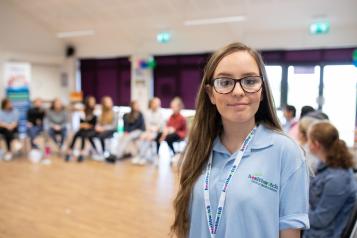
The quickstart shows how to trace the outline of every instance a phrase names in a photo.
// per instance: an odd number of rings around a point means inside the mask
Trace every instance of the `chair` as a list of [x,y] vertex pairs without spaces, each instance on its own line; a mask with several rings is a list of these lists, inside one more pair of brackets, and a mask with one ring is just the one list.
[[341,238],[350,238],[357,237],[357,222],[356,224],[357,218],[357,198],[354,205],[354,207],[346,225],[346,226],[342,234]]

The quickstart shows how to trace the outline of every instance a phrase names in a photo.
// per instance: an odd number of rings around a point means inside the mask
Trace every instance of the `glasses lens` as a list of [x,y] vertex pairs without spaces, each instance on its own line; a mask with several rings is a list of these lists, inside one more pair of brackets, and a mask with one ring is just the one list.
[[246,92],[255,92],[259,91],[262,85],[262,81],[261,77],[257,76],[250,76],[246,77],[241,80],[241,84],[243,88]]
[[222,93],[226,93],[230,92],[233,88],[235,84],[235,81],[233,79],[227,78],[218,78],[214,80],[214,88],[215,88],[217,92]]

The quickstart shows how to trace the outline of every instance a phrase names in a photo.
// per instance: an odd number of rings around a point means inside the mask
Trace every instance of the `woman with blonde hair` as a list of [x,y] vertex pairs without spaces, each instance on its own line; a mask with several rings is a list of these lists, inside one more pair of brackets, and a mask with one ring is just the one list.
[[113,102],[110,96],[104,96],[101,101],[101,114],[97,123],[95,129],[96,132],[95,137],[99,138],[101,145],[103,154],[106,154],[105,139],[111,138],[113,135],[117,130],[117,125],[118,119],[117,115],[113,110]]
[[309,116],[305,116],[299,120],[298,127],[298,135],[297,133],[298,140],[300,144],[303,148],[305,152],[305,155],[307,163],[313,174],[315,173],[319,162],[318,158],[310,152],[308,144],[308,137],[307,132],[308,134],[308,130],[315,122],[316,124],[319,120],[315,118]]
[[338,130],[330,123],[325,121],[316,123],[309,128],[308,133],[308,143],[310,150],[320,161],[317,168],[316,176],[311,179],[310,188],[310,204],[309,217],[311,226],[310,230],[304,231],[304,238],[326,237],[333,238],[340,238],[342,234],[353,209],[356,199],[356,181],[354,177],[352,169],[354,165],[352,155],[349,151],[344,141],[340,140]]
[[264,65],[260,55],[256,51],[241,43],[233,43],[213,53],[206,66],[196,101],[196,111],[180,170],[180,184],[178,193],[174,202],[175,218],[170,231],[179,238],[222,237],[229,238],[241,237],[288,238],[300,238],[300,230],[309,228],[308,213],[308,172],[301,148],[291,139],[283,133],[277,117]]

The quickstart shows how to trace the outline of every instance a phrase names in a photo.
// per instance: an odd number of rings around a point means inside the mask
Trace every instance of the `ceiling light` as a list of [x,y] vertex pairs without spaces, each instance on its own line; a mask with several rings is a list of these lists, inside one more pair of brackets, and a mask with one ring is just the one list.
[[94,30],[81,30],[77,31],[61,32],[57,33],[57,37],[60,38],[69,38],[74,37],[87,36],[94,35]]
[[189,26],[199,25],[218,24],[224,23],[239,22],[247,20],[245,16],[230,16],[228,17],[212,18],[202,19],[188,20],[184,22],[184,25]]

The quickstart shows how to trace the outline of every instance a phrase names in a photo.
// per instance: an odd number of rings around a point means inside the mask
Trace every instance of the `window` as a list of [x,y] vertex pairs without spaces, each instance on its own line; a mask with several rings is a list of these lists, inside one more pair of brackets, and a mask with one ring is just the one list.
[[345,140],[348,146],[353,146],[354,142],[355,125],[356,115],[356,94],[357,72],[357,68],[352,65],[330,65],[324,67],[324,98],[323,111],[328,115],[330,120],[338,129],[341,139]]
[[300,113],[300,111],[303,106],[307,105],[311,106],[316,109],[318,108],[317,100],[319,95],[320,71],[320,66],[289,66],[288,71],[288,96],[287,103],[296,107],[297,113],[297,117]]
[[274,98],[275,105],[278,109],[281,105],[281,89],[282,71],[282,67],[280,66],[265,66],[266,70],[268,78],[268,79],[272,93],[273,98]]

